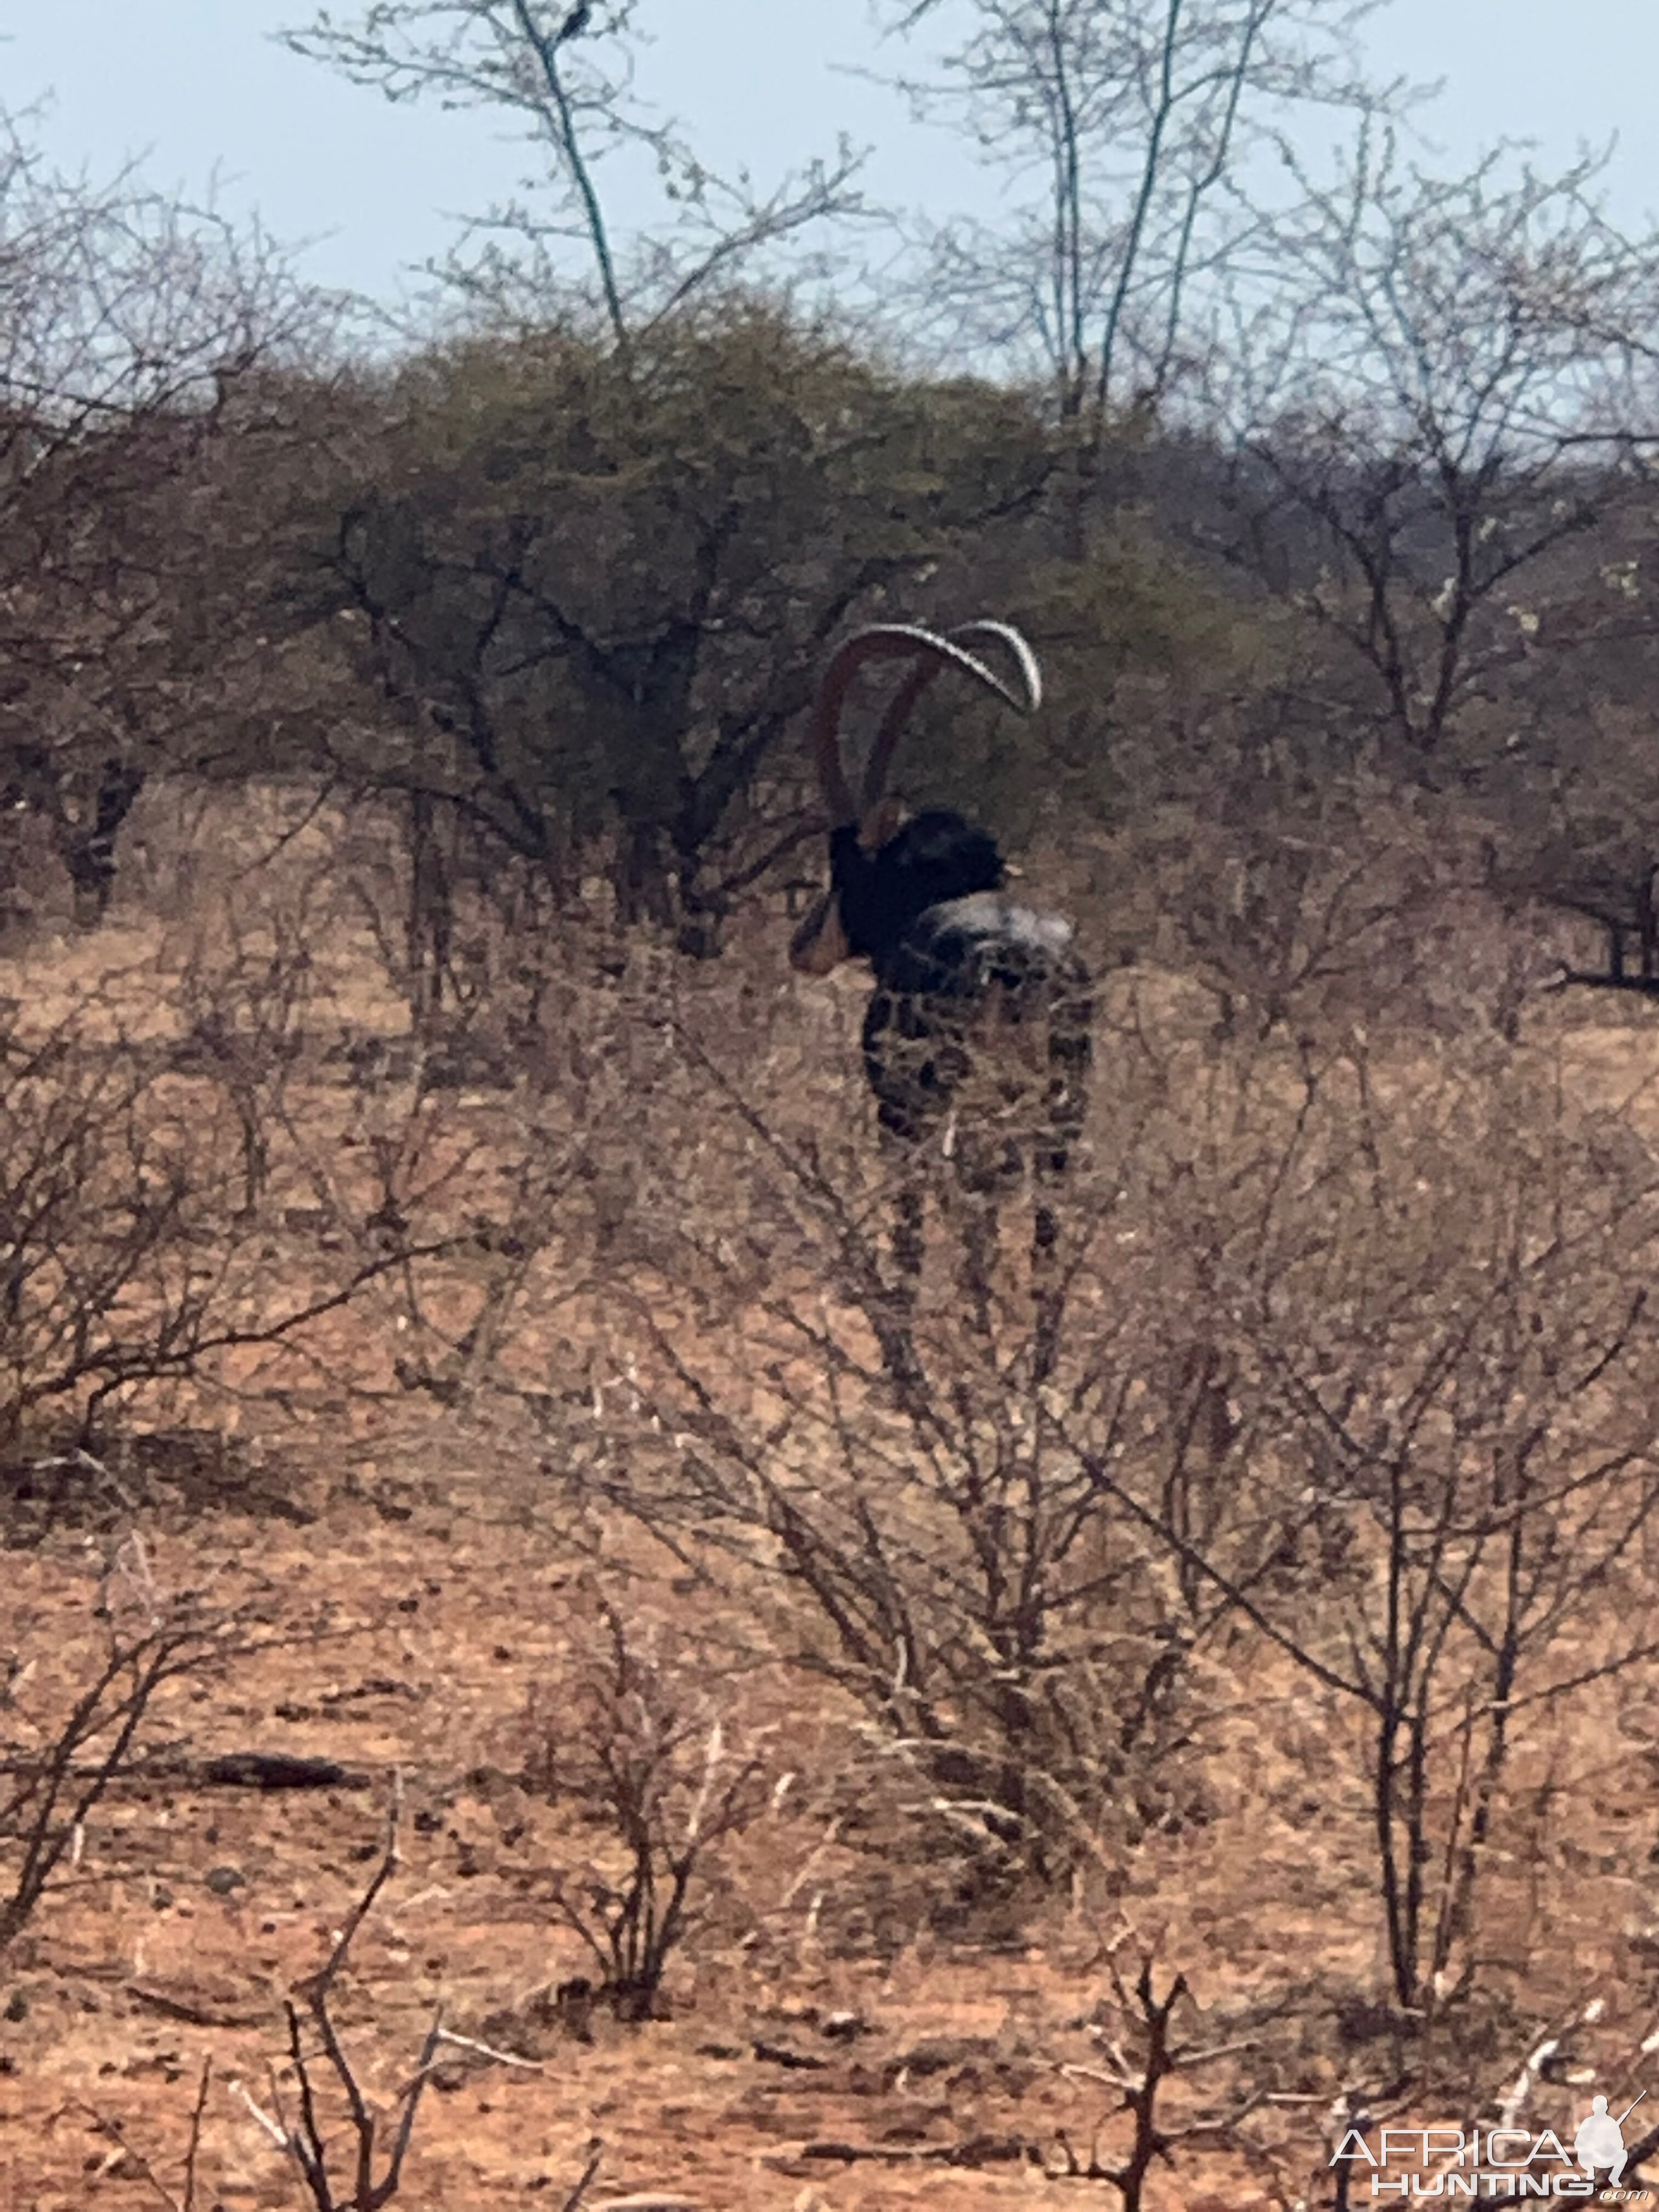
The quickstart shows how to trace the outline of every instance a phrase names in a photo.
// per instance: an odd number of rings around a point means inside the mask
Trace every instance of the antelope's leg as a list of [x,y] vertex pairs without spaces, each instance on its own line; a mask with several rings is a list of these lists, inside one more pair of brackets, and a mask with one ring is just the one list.
[[969,1318],[976,1334],[988,1340],[992,1334],[991,1287],[999,1243],[999,1213],[995,1190],[975,1190],[965,1192],[963,1284],[968,1299]]
[[914,1307],[922,1268],[925,1243],[925,1197],[920,1179],[908,1171],[896,1194],[892,1241],[896,1274],[895,1294],[908,1310]]
[[1033,1150],[1035,1194],[1031,1276],[1035,1316],[1033,1377],[1039,1384],[1053,1374],[1065,1297],[1059,1269],[1060,1218],[1054,1200],[1067,1173],[1071,1148],[1081,1131],[1086,1110],[1088,1075],[1092,1058],[1092,1006],[1086,975],[1079,969],[1055,999],[1050,1014],[1048,1053],[1049,1073],[1042,1131]]
[[921,1387],[923,1380],[914,1339],[914,1319],[919,1291],[925,1240],[925,1196],[911,1149],[896,1197],[892,1235],[895,1270],[893,1284],[872,1316],[884,1365],[903,1402]]
[[969,1119],[957,1132],[954,1161],[961,1207],[963,1261],[960,1279],[969,1323],[978,1335],[988,1340],[992,1335],[992,1287],[998,1257],[1001,1181],[994,1147],[986,1132]]
[[918,1389],[922,1378],[914,1344],[913,1324],[924,1259],[926,1213],[925,1183],[914,1120],[890,1098],[883,1097],[879,1109],[882,1154],[896,1180],[891,1229],[892,1279],[869,1318],[876,1331],[884,1368],[902,1394]]
[[1055,1363],[1065,1293],[1059,1279],[1057,1249],[1059,1227],[1055,1209],[1040,1192],[1035,1206],[1031,1267],[1034,1324],[1033,1379],[1039,1383],[1049,1378]]
[[927,1146],[928,1156],[954,1181],[959,1212],[962,1254],[959,1282],[969,1325],[988,1343],[993,1336],[992,1290],[999,1248],[999,1197],[1007,1181],[1005,1135],[996,1122],[993,1106],[994,1087],[986,1065],[985,1005],[982,998],[957,1001],[937,995],[929,1004],[934,1045],[928,1075],[939,1103],[939,1136]]
[[925,1176],[922,1151],[927,1121],[890,1064],[879,1069],[882,1080],[878,1091],[881,1153],[896,1184],[891,1237],[895,1302],[907,1313],[914,1307],[922,1270],[925,1246]]
[[907,1316],[914,1308],[922,1269],[925,1242],[925,1150],[940,1112],[929,1025],[912,996],[878,988],[871,999],[863,1024],[862,1048],[866,1078],[878,1104],[882,1152],[898,1181],[892,1237],[896,1305]]

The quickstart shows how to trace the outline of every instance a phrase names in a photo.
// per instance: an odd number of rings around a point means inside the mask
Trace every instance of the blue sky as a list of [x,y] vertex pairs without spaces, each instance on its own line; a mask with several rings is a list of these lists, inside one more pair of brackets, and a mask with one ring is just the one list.
[[[3,100],[14,111],[50,94],[40,135],[59,163],[105,177],[125,155],[141,155],[152,182],[201,195],[216,170],[221,205],[258,211],[270,233],[289,244],[310,240],[304,266],[316,280],[389,298],[398,289],[399,269],[439,252],[453,231],[448,218],[509,191],[523,164],[489,119],[421,106],[395,107],[276,46],[268,33],[311,10],[281,0],[0,0]],[[951,142],[913,125],[899,99],[834,66],[883,64],[861,0],[642,0],[639,20],[655,37],[641,70],[641,90],[684,118],[696,143],[722,166],[747,162],[758,183],[813,151],[831,151],[838,128],[878,149],[867,186],[881,200],[942,215],[965,206],[993,213],[996,189]],[[1615,0],[1392,0],[1369,33],[1377,70],[1447,82],[1444,95],[1421,125],[1455,161],[1499,136],[1535,138],[1547,161],[1565,164],[1583,143],[1620,139],[1607,184],[1615,215],[1633,229],[1659,213],[1659,148],[1650,122],[1659,71],[1659,9]],[[334,0],[337,18],[352,13],[351,0]]]

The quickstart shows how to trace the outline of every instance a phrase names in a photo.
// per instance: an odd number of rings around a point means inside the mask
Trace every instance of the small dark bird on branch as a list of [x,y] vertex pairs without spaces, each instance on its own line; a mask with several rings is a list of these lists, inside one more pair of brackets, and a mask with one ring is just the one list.
[[588,26],[592,13],[591,0],[578,0],[578,4],[570,10],[556,36],[556,44],[560,45],[569,42],[580,35]]

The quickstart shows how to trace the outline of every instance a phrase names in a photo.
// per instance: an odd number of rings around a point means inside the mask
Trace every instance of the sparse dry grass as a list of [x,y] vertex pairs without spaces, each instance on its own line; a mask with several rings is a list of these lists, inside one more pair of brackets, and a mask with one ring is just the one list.
[[[1422,2118],[1474,2118],[1547,2029],[1595,1997],[1573,2063],[1639,2087],[1657,2005],[1640,1779],[1659,1740],[1650,1668],[1518,1715],[1470,1931],[1469,1990],[1409,2034],[1390,2013],[1367,1766],[1368,1723],[1123,1510],[1100,1511],[1090,1454],[1123,1478],[1261,1613],[1340,1652],[1343,1592],[1370,1572],[1304,1506],[1311,1461],[1240,1317],[1250,1257],[1279,1237],[1300,1351],[1369,1278],[1408,1319],[1503,1206],[1603,1194],[1605,1240],[1583,1261],[1586,1310],[1639,1262],[1658,1067],[1643,1025],[1584,1026],[1578,1008],[1531,1001],[1511,1048],[1473,1021],[1470,1034],[1218,1039],[1212,995],[1171,972],[1115,975],[1075,1216],[1061,1371],[1048,1399],[1020,1379],[1030,1322],[1012,1222],[1005,1300],[990,1345],[969,1340],[937,1226],[917,1340],[948,1436],[896,1400],[859,1255],[879,1246],[885,1198],[864,1127],[854,988],[786,987],[756,941],[709,969],[638,954],[622,976],[598,966],[581,934],[481,960],[478,1003],[458,1030],[409,1042],[403,991],[357,915],[335,822],[274,819],[197,848],[189,881],[97,937],[40,939],[0,963],[0,994],[41,1032],[89,1006],[104,1047],[175,1045],[184,1005],[234,1008],[251,963],[303,945],[280,1092],[258,1091],[266,1158],[242,1234],[256,1255],[249,1310],[309,1294],[366,1252],[398,1263],[283,1341],[232,1346],[120,1393],[56,1489],[13,1499],[0,1649],[41,1655],[28,1697],[73,1676],[74,1623],[118,1533],[137,1523],[169,1587],[190,1585],[259,1631],[222,1682],[170,1686],[154,1762],[111,1793],[78,1863],[0,1963],[0,2194],[20,2208],[142,2200],[143,2185],[76,2101],[115,2116],[158,2168],[182,2149],[202,2059],[219,2081],[262,2080],[283,2045],[282,1995],[316,1968],[378,1850],[391,1775],[404,1778],[404,1869],[365,1926],[343,2015],[368,2085],[389,2099],[441,1997],[450,2026],[529,2063],[454,2057],[424,2106],[400,2201],[415,2208],[511,2203],[570,2185],[594,2136],[606,2145],[599,2200],[650,2185],[720,2206],[1078,2204],[1103,2188],[997,2160],[997,2143],[1083,2150],[1116,2097],[1101,2080],[1110,1957],[1188,1976],[1187,2041],[1239,2047],[1170,2087],[1171,2123],[1257,2107],[1236,2142],[1196,2141],[1154,2172],[1148,2203],[1288,2204],[1312,2189],[1332,2101],[1349,2085],[1405,2084]],[[661,1633],[718,1687],[732,1729],[775,1744],[781,1786],[722,1843],[694,1933],[670,1962],[667,2018],[641,2029],[597,2014],[590,2044],[544,1994],[592,1970],[552,1904],[560,1875],[598,1850],[590,1806],[526,1784],[529,1734],[575,1707],[599,1590],[641,1633]],[[1043,1884],[990,1850],[939,1747],[979,1752],[987,1495],[965,1510],[976,1454],[999,1441],[1022,1480],[1032,1423],[1049,1422],[1055,1512],[1080,1515],[1075,1540],[1050,1548],[1042,1756],[1107,1778]],[[920,1756],[918,1721],[831,1631],[779,1499],[818,1516],[808,1561],[869,1598],[872,1560],[908,1607],[941,1735]],[[1535,1687],[1619,1656],[1646,1613],[1653,1539],[1645,1522],[1567,1611]],[[210,2102],[203,2186],[229,2206],[293,2201],[279,2154],[228,2094]],[[214,1756],[250,1749],[328,1756],[345,1778],[325,1791],[259,1791],[206,1779]],[[170,1073],[172,1110],[225,1151],[242,1140],[223,1059]],[[1643,1453],[1656,1407],[1644,1368],[1628,1391],[1590,1395],[1569,1458],[1594,1444]],[[1320,1253],[1371,1146],[1381,1200],[1372,1247]],[[1109,1741],[1177,1631],[1182,1657],[1142,1735]],[[1583,2087],[1545,2085],[1530,2109],[1562,2124]],[[52,1455],[51,1421],[21,1439],[16,1465]],[[1553,1283],[1551,1329],[1569,1329],[1571,1270]],[[977,2140],[984,2164],[915,2156]]]

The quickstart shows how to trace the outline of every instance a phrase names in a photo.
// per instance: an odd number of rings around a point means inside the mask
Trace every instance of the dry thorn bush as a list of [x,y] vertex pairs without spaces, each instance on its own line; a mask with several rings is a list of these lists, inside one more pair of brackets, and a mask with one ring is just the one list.
[[632,1304],[639,1410],[597,1455],[602,1493],[677,1548],[762,1592],[769,1637],[856,1703],[915,1781],[915,1808],[978,1841],[993,1893],[1020,1869],[1049,1881],[1082,1865],[1121,1883],[1142,1839],[1212,1819],[1205,1766],[1222,1745],[1263,1744],[1262,1774],[1279,1770],[1283,1711],[1296,1711],[1302,1782],[1346,1808],[1341,1853],[1376,1894],[1393,1996],[1406,2014],[1454,2001],[1480,1958],[1480,1899],[1504,1822],[1522,1817],[1516,1745],[1568,1704],[1651,1665],[1655,1639],[1623,1620],[1659,1499],[1659,1348],[1644,1286],[1659,1227],[1659,1179],[1638,1133],[1566,1109],[1546,1069],[1477,1042],[1467,1058],[1398,1036],[1202,1042],[1133,990],[1118,1002],[1113,1086],[1071,1192],[1055,1371],[1040,1382],[1021,1264],[1006,1231],[989,1329],[962,1312],[945,1188],[901,1370],[885,1236],[890,1200],[849,1134],[808,1142],[778,1113],[716,1088],[696,1140],[720,1189],[743,1188],[746,1217],[781,1221],[797,1267],[761,1266],[738,1229],[681,1215],[682,1259],[668,1286]]
[[585,1946],[600,1977],[591,1995],[626,2021],[648,2021],[664,2006],[664,1979],[676,1954],[707,1925],[730,1844],[763,1814],[773,1795],[773,1748],[768,1732],[748,1728],[713,1669],[662,1623],[641,1620],[602,1595],[590,1602],[578,1632],[574,1680],[533,1699],[525,1722],[526,1789],[574,1817],[590,1839],[584,1858],[551,1870],[550,1895],[556,1917]]
[[[383,1851],[369,1882],[346,1917],[321,1967],[284,2004],[289,2034],[286,2057],[269,2068],[268,2111],[237,2078],[228,2081],[230,2093],[283,2155],[314,2212],[380,2212],[400,2194],[421,2103],[447,2051],[501,2064],[522,2063],[443,2027],[441,2007],[434,2014],[410,2071],[384,2106],[366,2088],[361,2065],[347,2051],[334,2013],[336,1989],[347,1972],[355,1940],[401,1865],[398,1841],[401,1793],[394,1785]],[[121,2119],[80,2099],[64,2109],[82,2112],[117,2148],[105,2165],[139,2179],[172,2212],[194,2212],[213,2064],[210,2056],[202,2063],[178,2190],[167,2185]],[[592,2141],[581,2173],[562,2199],[562,2212],[579,2212],[600,2171],[604,2145]]]
[[321,1325],[427,1249],[405,1224],[370,1223],[362,1205],[313,1220],[294,1200],[314,1188],[313,1153],[327,1135],[308,1128],[295,1101],[309,961],[302,945],[236,945],[229,959],[189,966],[161,981],[112,968],[67,991],[64,1010],[33,1022],[15,1010],[0,1032],[0,1459],[14,1495],[45,1447],[92,1443],[119,1428],[142,1401],[150,1426],[164,1409],[224,1388],[230,1363],[303,1348]]
[[211,1606],[198,1591],[167,1591],[159,1585],[142,1539],[131,1534],[116,1545],[90,1595],[84,1623],[65,1619],[60,1603],[32,1613],[20,1603],[8,1617],[0,1700],[0,1956],[12,1944],[54,1882],[81,1866],[94,1817],[131,1774],[173,1741],[167,1694],[175,1686],[216,1681],[235,1658],[252,1649],[258,1632],[234,1613]]

